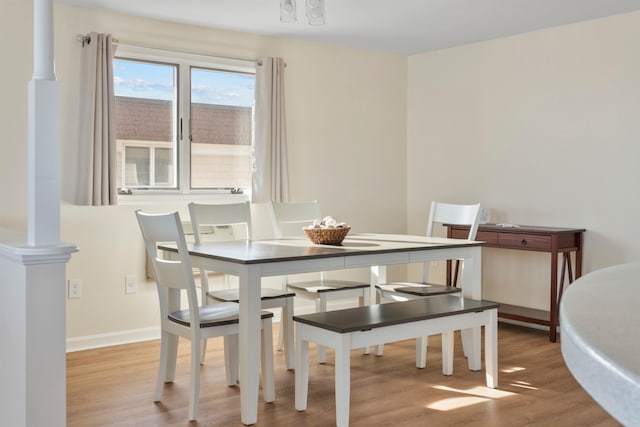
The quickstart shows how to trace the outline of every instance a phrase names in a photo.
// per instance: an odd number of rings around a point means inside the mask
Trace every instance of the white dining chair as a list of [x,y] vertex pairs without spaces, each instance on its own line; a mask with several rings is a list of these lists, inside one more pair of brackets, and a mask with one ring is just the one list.
[[[357,298],[359,306],[369,305],[370,299],[370,283],[355,281],[328,279],[325,272],[321,272],[319,279],[297,282],[284,278],[286,287],[294,291],[297,297],[314,300],[317,313],[327,311],[327,301],[350,298]],[[315,201],[307,202],[273,202],[274,217],[279,238],[291,237],[305,237],[303,227],[312,224],[314,220],[322,220],[319,203]],[[321,364],[326,362],[326,350],[324,346],[317,346],[318,360]],[[364,353],[368,353],[367,347]]]
[[[196,245],[205,241],[207,235],[202,232],[204,227],[215,230],[221,227],[233,227],[233,232],[224,233],[228,240],[251,240],[253,229],[250,203],[218,204],[201,204],[191,202],[188,207]],[[275,288],[261,287],[261,309],[268,309],[281,308],[281,328],[282,348],[285,355],[285,366],[291,371],[294,367],[294,353],[295,349],[294,338],[293,314],[295,293],[283,288]],[[220,290],[210,290],[208,280],[209,271],[201,270],[200,274],[201,280],[201,289],[203,301],[209,300],[239,303],[239,290],[235,288]],[[206,342],[202,346],[203,356],[206,349]]]
[[[173,382],[175,377],[179,336],[191,340],[191,382],[188,415],[188,420],[196,420],[197,416],[200,385],[200,348],[203,340],[223,336],[227,385],[234,386],[238,383],[239,357],[238,341],[239,325],[239,305],[232,303],[223,303],[199,306],[192,268],[182,226],[178,212],[163,214],[148,214],[136,209],[136,215],[154,275],[160,304],[161,348],[160,361],[154,399],[157,403],[161,399],[164,383]],[[272,313],[266,311],[261,313],[261,376],[264,400],[271,403],[275,398],[272,338]],[[166,260],[159,256],[158,243],[173,243],[178,251],[171,260]],[[181,298],[186,291],[188,309],[182,309]]]
[[[428,281],[429,262],[424,262],[421,282],[393,282],[376,285],[376,298],[378,303],[386,300],[399,301],[445,294],[458,293],[462,296],[461,289],[451,286],[432,283]],[[434,201],[431,204],[427,225],[426,237],[432,237],[435,224],[469,225],[470,229],[466,240],[474,240],[478,230],[480,214],[480,204],[453,204]],[[426,365],[428,336],[416,339],[416,366],[423,369]],[[453,342],[444,342],[444,334],[442,346],[453,347]],[[378,346],[377,354],[382,355],[382,346]],[[450,333],[448,336],[453,337]]]

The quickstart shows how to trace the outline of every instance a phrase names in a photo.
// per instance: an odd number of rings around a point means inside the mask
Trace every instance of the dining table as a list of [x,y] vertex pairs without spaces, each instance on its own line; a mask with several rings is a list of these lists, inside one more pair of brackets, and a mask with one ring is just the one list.
[[[371,301],[375,301],[376,284],[387,282],[387,265],[409,264],[450,259],[461,259],[463,265],[460,283],[462,294],[465,298],[482,299],[481,276],[481,249],[484,242],[409,235],[369,233],[355,233],[349,235],[338,245],[313,244],[303,236],[299,237],[262,240],[240,240],[189,244],[190,257],[193,267],[237,276],[239,281],[239,373],[242,383],[240,387],[241,403],[241,422],[248,426],[257,422],[259,389],[261,281],[262,277],[284,276],[292,274],[362,268],[369,268],[371,273]],[[480,346],[481,342],[480,327],[463,331],[463,343],[470,370],[481,370]],[[175,245],[158,245],[168,260],[176,250]]]

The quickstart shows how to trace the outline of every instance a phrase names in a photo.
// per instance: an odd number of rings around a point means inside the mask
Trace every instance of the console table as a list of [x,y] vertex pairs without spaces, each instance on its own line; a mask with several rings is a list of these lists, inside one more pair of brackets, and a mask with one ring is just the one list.
[[[548,326],[550,341],[556,342],[556,331],[558,324],[558,306],[564,286],[565,274],[568,278],[568,284],[582,275],[582,246],[584,229],[530,226],[506,226],[494,224],[481,224],[478,229],[476,240],[485,242],[486,247],[543,252],[547,252],[551,254],[550,277],[550,296],[549,311],[539,310],[500,303],[499,317]],[[469,227],[446,224],[448,238],[459,238],[464,239],[468,238]],[[456,272],[452,274],[452,261],[447,261],[447,285],[455,284],[457,276],[457,264]],[[561,271],[558,275],[558,261],[560,253],[562,256]],[[575,258],[572,265],[571,253],[575,253]]]

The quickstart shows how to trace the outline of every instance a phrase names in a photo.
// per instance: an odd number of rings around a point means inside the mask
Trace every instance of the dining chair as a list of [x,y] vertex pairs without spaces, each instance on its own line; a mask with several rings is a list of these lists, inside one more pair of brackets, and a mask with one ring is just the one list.
[[[239,329],[239,305],[232,303],[222,303],[211,305],[199,305],[192,268],[182,226],[178,212],[163,214],[147,214],[138,209],[136,215],[154,275],[160,304],[161,347],[159,368],[155,391],[154,402],[160,402],[164,384],[174,382],[175,376],[179,336],[191,340],[191,355],[190,370],[191,382],[188,415],[188,420],[195,420],[197,416],[200,384],[199,370],[202,340],[215,337],[224,337],[225,372],[228,386],[235,386],[238,381],[239,359],[238,337]],[[272,402],[275,398],[272,338],[272,313],[266,311],[261,313],[261,377],[264,401]],[[158,243],[174,243],[178,251],[172,260],[166,260],[161,257],[158,250]],[[181,298],[186,291],[188,309],[182,309]]]
[[[405,301],[411,299],[454,293],[458,293],[462,296],[461,289],[451,286],[436,284],[428,282],[429,262],[424,262],[421,282],[393,282],[376,285],[376,298],[379,303],[386,299],[396,301]],[[426,237],[432,237],[435,224],[469,225],[470,229],[466,240],[474,240],[478,230],[480,215],[480,204],[454,204],[432,201],[427,224]],[[427,337],[421,337],[416,340],[416,366],[423,369],[426,365]],[[443,335],[443,346],[452,347],[452,342],[444,342],[445,336]],[[382,355],[382,346],[378,346],[378,355]],[[458,272],[458,267],[456,267],[456,275]]]
[[[222,227],[233,227],[233,232],[224,233],[226,240],[251,240],[253,232],[250,202],[229,204],[201,204],[192,202],[188,204],[188,208],[194,235],[195,243],[199,244],[206,241],[207,235],[203,233],[203,228],[207,227],[215,229]],[[291,371],[294,367],[294,352],[295,348],[293,330],[294,292],[284,289],[261,287],[261,309],[268,309],[281,308],[281,329],[282,346],[285,356],[285,366]],[[208,280],[209,271],[200,270],[202,301],[213,300],[219,302],[239,303],[239,289],[235,288],[222,290],[210,290]],[[206,350],[206,342],[202,347],[202,358]]]
[[[317,313],[327,311],[327,301],[350,298],[358,298],[359,306],[369,305],[370,299],[370,283],[355,281],[328,279],[325,272],[321,272],[319,279],[297,282],[284,278],[286,288],[294,291],[297,297],[314,300]],[[275,227],[280,238],[295,237],[305,237],[303,227],[313,223],[313,221],[322,219],[319,203],[314,201],[306,202],[273,202],[274,219],[276,223]],[[324,346],[317,346],[318,362],[326,363],[326,350]],[[367,347],[364,353],[368,353]]]

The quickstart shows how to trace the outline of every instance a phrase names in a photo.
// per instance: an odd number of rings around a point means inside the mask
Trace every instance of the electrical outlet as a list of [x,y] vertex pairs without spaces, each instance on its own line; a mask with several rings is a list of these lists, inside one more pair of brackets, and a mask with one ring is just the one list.
[[81,289],[82,285],[80,279],[69,279],[68,282],[68,298],[71,299],[79,299],[81,296]]
[[127,275],[125,278],[125,293],[128,294],[133,294],[137,293],[137,277],[134,275]]

